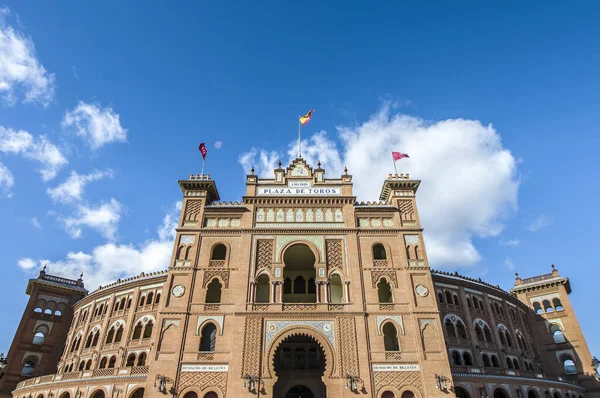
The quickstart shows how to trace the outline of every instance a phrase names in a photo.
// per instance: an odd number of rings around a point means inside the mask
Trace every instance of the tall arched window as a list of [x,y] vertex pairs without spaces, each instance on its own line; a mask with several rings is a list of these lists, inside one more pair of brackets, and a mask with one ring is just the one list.
[[457,351],[452,351],[451,358],[452,356],[452,363],[455,365],[460,366],[462,365],[462,361],[460,353]]
[[392,303],[393,301],[391,288],[389,284],[385,278],[382,278],[378,284],[377,284],[379,303]]
[[563,307],[561,301],[559,298],[554,298],[553,300],[553,304],[556,311],[561,311],[565,309]]
[[454,293],[453,298],[454,305],[458,305],[457,306],[459,305],[459,300],[457,295],[455,294]]
[[399,345],[397,335],[397,331],[395,327],[391,322],[387,322],[383,327],[384,341],[385,351],[399,351]]
[[547,313],[553,312],[554,310],[551,305],[549,300],[545,300],[543,301],[544,311]]
[[137,366],[145,366],[147,356],[145,352],[141,352],[139,356],[138,355]]
[[453,338],[457,337],[456,336],[454,325],[449,318],[445,321],[445,325],[448,337]]
[[135,327],[134,330],[132,338],[133,340],[140,339],[141,337],[142,332],[143,328],[143,324],[140,322],[138,322]]
[[88,335],[88,336],[85,343],[84,348],[89,348],[91,345],[93,338],[93,334],[91,331]]
[[217,244],[212,248],[211,260],[224,260],[226,259],[227,249],[225,245],[223,244]]
[[109,344],[113,342],[114,337],[115,333],[115,328],[113,327],[111,327],[107,335],[107,337],[105,343],[105,344]]
[[121,341],[124,329],[123,325],[121,325],[117,330],[114,342],[119,342]]
[[446,290],[445,293],[446,302],[449,304],[452,304],[453,302],[452,295],[450,291]]
[[298,276],[294,279],[294,283],[293,288],[294,294],[306,294],[306,281],[302,276]]
[[476,325],[475,328],[477,339],[479,341],[485,341],[482,329],[479,325]]
[[507,366],[509,369],[513,369],[513,366],[512,359],[507,357],[506,359],[507,361]]
[[126,367],[131,367],[135,365],[136,354],[132,353],[128,356],[126,363]]
[[381,244],[378,243],[373,246],[373,259],[376,260],[386,260],[387,258],[385,247]]
[[483,354],[482,359],[484,368],[485,367],[491,367],[491,363],[489,358],[487,354]]
[[218,279],[214,278],[207,286],[207,290],[205,302],[208,303],[220,303],[221,299],[222,286]]
[[487,325],[484,325],[484,330],[485,340],[488,342],[493,342],[492,337],[491,331]]
[[497,356],[495,355],[493,355],[491,356],[492,366],[497,368],[500,367],[499,361]]
[[33,375],[35,366],[36,366],[36,363],[34,359],[27,359],[24,363],[24,365],[21,372],[21,376],[26,376],[28,377]]
[[153,323],[154,322],[150,321],[145,325],[143,336],[144,339],[149,338],[152,336],[153,327]]
[[41,345],[44,343],[45,337],[44,333],[42,332],[39,332],[35,333],[32,343],[32,344],[37,345]]
[[566,340],[564,335],[561,329],[559,328],[554,330],[553,335],[554,342],[558,344],[560,343],[564,343]]
[[116,356],[114,355],[112,356],[111,356],[109,361],[108,368],[114,368],[116,363]]
[[[257,279],[256,289],[255,296],[255,303],[270,303],[270,282],[269,277],[265,274],[261,274]],[[291,294],[291,283],[289,283],[290,292]],[[288,277],[286,281],[290,281]],[[285,291],[285,286],[284,287],[284,293]],[[284,284],[285,285],[285,281]]]
[[469,308],[472,308],[472,303],[470,297],[467,297],[466,300],[467,300],[467,304]]
[[149,292],[147,297],[146,302],[147,305],[151,305],[153,302],[154,294],[153,292]]
[[343,299],[343,291],[342,282],[340,276],[336,274],[333,274],[330,279],[330,283],[329,287],[330,291],[330,302],[335,304],[338,303],[342,303]]
[[543,313],[543,311],[539,302],[534,302],[533,304],[533,308],[536,314],[538,314],[538,315]]
[[564,356],[562,359],[564,370],[566,374],[577,374],[577,370],[575,364],[573,360],[570,356]]
[[292,294],[292,283],[290,278],[288,277],[284,279],[284,294]]
[[444,297],[442,292],[439,292],[437,293],[438,297],[438,302],[440,303],[444,303]]
[[79,370],[80,371],[83,371],[85,367],[85,362],[86,361],[82,360],[79,365],[78,371]]
[[473,361],[470,353],[466,351],[464,352],[463,353],[463,361],[465,366],[473,366]]
[[107,357],[103,357],[100,362],[100,366],[99,367],[100,369],[104,369],[106,366],[108,361]]
[[467,339],[467,336],[465,326],[463,322],[459,319],[456,323],[456,328],[458,337],[462,339]]
[[217,329],[215,325],[211,323],[207,323],[203,328],[201,332],[201,336],[200,349],[201,352],[212,352],[215,350],[216,340],[216,335]]
[[310,294],[316,294],[316,285],[315,278],[311,277],[310,277],[307,282],[307,293]]

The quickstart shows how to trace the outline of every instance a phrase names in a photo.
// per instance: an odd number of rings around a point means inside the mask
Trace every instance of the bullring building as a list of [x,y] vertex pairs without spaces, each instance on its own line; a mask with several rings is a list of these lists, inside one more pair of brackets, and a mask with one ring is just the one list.
[[192,175],[178,182],[184,199],[171,259],[163,271],[119,280],[88,293],[82,281],[52,276],[44,270],[27,284],[28,303],[0,373],[0,398],[193,398],[252,397],[301,398],[344,397],[402,398],[447,397],[472,398],[567,398],[600,397],[596,360],[591,356],[568,296],[571,291],[569,280],[552,267],[550,273],[516,280],[510,292],[478,279],[430,269],[415,199],[420,182],[405,175],[390,175],[383,183],[379,202],[358,203],[353,195],[352,175],[328,178],[319,164],[313,169],[300,157],[286,168],[277,167],[269,180],[251,174],[246,176],[246,193],[240,202],[221,202],[215,181],[208,175]]

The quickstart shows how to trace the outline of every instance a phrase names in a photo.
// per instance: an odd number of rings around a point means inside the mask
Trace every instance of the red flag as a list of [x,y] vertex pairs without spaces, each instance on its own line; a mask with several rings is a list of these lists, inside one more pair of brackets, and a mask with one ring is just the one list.
[[204,159],[206,158],[207,150],[205,144],[206,143],[200,143],[199,147],[199,151],[200,151],[203,158]]
[[409,155],[407,154],[402,153],[398,152],[392,152],[393,157],[394,161],[401,160],[399,159],[405,158],[409,158]]

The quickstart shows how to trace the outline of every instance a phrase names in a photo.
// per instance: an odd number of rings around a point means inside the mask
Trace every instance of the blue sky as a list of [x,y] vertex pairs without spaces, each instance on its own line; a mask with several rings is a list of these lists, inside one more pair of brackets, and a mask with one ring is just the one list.
[[3,7],[0,40],[0,240],[3,249],[4,293],[15,305],[1,309],[6,328],[0,331],[0,351],[7,350],[24,306],[26,281],[47,263],[51,272],[76,277],[82,269],[90,286],[119,276],[165,268],[180,193],[175,181],[201,169],[198,142],[208,142],[207,170],[216,180],[223,200],[240,200],[245,176],[252,164],[264,176],[279,158],[286,163],[293,154],[297,115],[316,108],[313,119],[303,131],[306,158],[314,163],[319,157],[332,176],[348,165],[360,201],[377,199],[381,183],[392,167],[388,157],[389,146],[412,155],[398,163],[400,170],[424,181],[418,199],[432,268],[455,270],[510,289],[516,269],[523,277],[549,272],[551,263],[572,280],[572,301],[593,354],[600,355],[600,340],[594,338],[600,319],[584,309],[595,296],[599,271],[594,251],[598,218],[597,116],[600,97],[599,4],[525,3],[438,2],[419,5],[385,1],[374,7],[356,2],[307,2],[294,6],[277,2],[215,4],[190,2],[151,2],[140,8],[131,3],[108,1],[96,4],[10,1]]

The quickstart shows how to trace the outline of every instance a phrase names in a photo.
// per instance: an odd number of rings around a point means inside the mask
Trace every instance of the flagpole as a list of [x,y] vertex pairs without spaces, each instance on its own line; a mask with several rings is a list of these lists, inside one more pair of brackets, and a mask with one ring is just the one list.
[[203,157],[203,162],[202,166],[201,175],[204,175],[205,159],[205,157]]
[[301,127],[300,116],[298,116],[298,158],[302,157],[301,156]]
[[392,155],[393,163],[395,171],[395,175],[397,175],[398,174],[396,165],[395,161],[396,162],[393,155],[393,151],[390,147],[390,150]]

